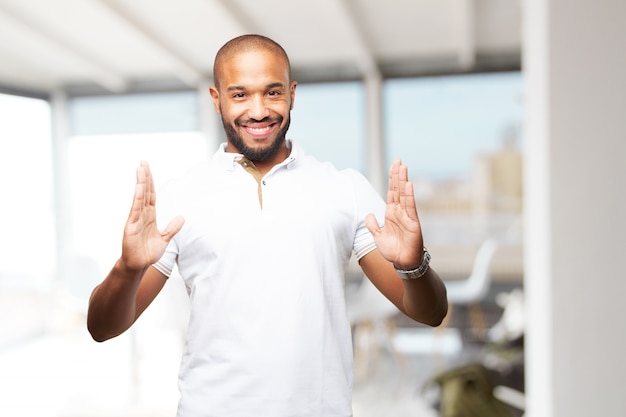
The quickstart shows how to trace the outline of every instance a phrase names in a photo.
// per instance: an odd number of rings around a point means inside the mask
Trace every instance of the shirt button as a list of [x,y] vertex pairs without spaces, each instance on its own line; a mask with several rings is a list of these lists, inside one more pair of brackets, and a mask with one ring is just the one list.
[[266,181],[264,179],[262,182],[263,185],[266,185]]

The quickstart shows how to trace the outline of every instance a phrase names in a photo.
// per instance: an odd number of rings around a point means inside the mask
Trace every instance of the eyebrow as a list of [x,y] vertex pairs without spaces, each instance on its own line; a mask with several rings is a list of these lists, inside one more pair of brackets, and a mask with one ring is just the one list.
[[267,86],[268,89],[275,88],[284,88],[284,84],[281,82],[273,82],[275,83],[271,83],[268,85]]
[[[265,89],[280,88],[285,88],[285,87],[284,83],[280,82],[275,82],[268,84]],[[229,86],[226,91],[241,91],[246,90],[246,87],[239,85],[235,85],[233,86]]]

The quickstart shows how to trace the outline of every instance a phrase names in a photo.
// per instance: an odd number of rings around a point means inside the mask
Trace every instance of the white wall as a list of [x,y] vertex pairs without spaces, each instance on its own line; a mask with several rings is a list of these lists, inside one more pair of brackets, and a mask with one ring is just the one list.
[[527,103],[525,177],[526,206],[525,281],[528,310],[527,353],[527,417],[623,416],[626,408],[626,325],[622,320],[626,315],[626,270],[624,263],[626,252],[626,63],[626,3],[622,0],[606,0],[594,2],[547,0],[525,0],[524,5],[524,68]]

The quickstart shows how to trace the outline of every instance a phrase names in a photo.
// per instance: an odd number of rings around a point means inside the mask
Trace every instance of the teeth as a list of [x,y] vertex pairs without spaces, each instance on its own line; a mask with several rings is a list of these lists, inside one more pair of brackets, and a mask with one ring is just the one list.
[[267,131],[271,129],[268,127],[260,128],[256,128],[248,127],[248,130],[254,133],[262,133]]

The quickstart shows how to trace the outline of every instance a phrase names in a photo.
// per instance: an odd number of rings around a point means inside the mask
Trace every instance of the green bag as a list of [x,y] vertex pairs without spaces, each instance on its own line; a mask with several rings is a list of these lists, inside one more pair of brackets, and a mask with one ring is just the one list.
[[488,370],[482,364],[471,364],[448,370],[436,376],[432,381],[440,386],[440,417],[515,417],[509,406],[496,398],[493,393],[494,385]]

